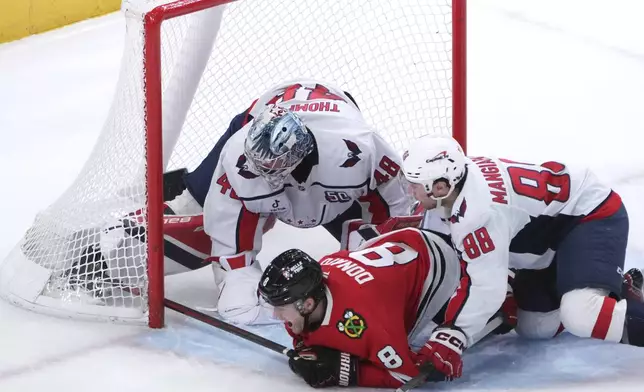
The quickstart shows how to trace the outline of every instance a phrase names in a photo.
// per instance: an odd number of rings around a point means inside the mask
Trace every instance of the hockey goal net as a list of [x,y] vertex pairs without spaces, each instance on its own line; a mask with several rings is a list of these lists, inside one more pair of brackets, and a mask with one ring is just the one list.
[[[411,138],[427,133],[451,133],[465,143],[465,0],[239,0],[184,0],[169,2],[141,1],[123,3],[127,29],[119,82],[106,124],[81,174],[55,203],[39,214],[17,247],[0,264],[0,295],[11,302],[41,312],[71,317],[147,323],[154,328],[163,326],[163,299],[162,172],[178,168],[195,169],[227,127],[231,117],[248,107],[254,98],[276,83],[301,77],[328,80],[353,94],[367,120],[401,152]],[[122,221],[125,216],[133,216],[140,227],[133,235]]]

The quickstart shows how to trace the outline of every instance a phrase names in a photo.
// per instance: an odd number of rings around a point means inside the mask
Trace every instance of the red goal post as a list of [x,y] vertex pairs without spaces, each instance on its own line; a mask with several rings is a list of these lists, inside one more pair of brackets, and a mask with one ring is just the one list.
[[[332,81],[353,93],[367,120],[401,152],[409,140],[425,133],[450,133],[466,148],[466,0],[282,0],[275,2],[264,0],[181,0],[159,5],[159,1],[142,0],[123,4],[128,25],[120,81],[106,125],[81,175],[61,198],[38,217],[17,248],[0,265],[0,295],[14,303],[38,311],[64,316],[127,322],[144,322],[155,329],[164,326],[163,171],[179,167],[194,168],[217,140],[230,119],[267,88],[289,78],[306,77]],[[145,243],[116,241],[127,250],[102,259],[96,250],[117,246],[104,229],[134,211],[145,230]],[[137,263],[123,265],[125,255]],[[94,282],[99,278],[108,280],[108,284]]]

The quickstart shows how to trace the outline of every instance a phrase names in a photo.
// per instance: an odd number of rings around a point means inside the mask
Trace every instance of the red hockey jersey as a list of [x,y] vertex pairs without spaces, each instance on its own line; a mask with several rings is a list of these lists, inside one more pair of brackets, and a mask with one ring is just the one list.
[[432,319],[455,292],[460,276],[458,259],[450,244],[434,233],[408,228],[389,233],[366,242],[356,251],[341,251],[324,257],[320,263],[325,276],[327,308],[321,326],[315,330],[295,337],[307,346],[325,346],[355,355],[363,359],[359,369],[358,382],[360,386],[396,388],[418,372],[407,338],[417,330],[423,329],[423,324]]

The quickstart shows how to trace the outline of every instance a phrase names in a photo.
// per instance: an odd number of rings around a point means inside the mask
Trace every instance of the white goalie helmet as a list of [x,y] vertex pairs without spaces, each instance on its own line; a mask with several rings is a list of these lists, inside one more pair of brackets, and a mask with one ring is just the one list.
[[245,139],[244,152],[250,167],[264,178],[272,188],[276,189],[282,186],[286,178],[304,158],[314,150],[314,143],[312,134],[306,127],[298,115],[288,109],[273,105],[269,105],[264,110],[253,122]]
[[[463,178],[466,170],[465,155],[459,143],[454,139],[450,137],[440,136],[426,136],[418,139],[413,142],[403,156],[403,172],[406,179],[411,183],[423,185],[425,190],[433,200],[441,200],[451,195],[455,187]],[[448,193],[443,197],[438,198],[432,195],[432,189],[434,182],[441,179],[446,180],[450,187]]]

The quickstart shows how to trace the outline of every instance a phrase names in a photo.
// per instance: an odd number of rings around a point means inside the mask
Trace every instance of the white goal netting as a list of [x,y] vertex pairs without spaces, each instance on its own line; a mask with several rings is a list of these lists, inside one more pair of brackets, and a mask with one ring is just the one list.
[[163,123],[163,151],[146,151],[146,109],[144,67],[145,58],[143,21],[145,13],[163,2],[143,1],[124,3],[123,7],[127,28],[119,82],[109,116],[89,160],[76,180],[55,203],[36,217],[33,225],[8,258],[0,262],[0,295],[16,304],[44,312],[74,317],[86,317],[121,321],[148,322],[148,292],[145,206],[147,198],[146,171],[146,153],[163,153],[164,169],[195,168],[210,150],[227,127],[232,117],[246,109],[253,100],[268,88],[282,81],[302,77],[329,81],[353,95],[369,123],[401,152],[410,139],[428,133],[451,133],[452,123],[452,0],[241,0],[164,21],[161,31],[161,58]]

